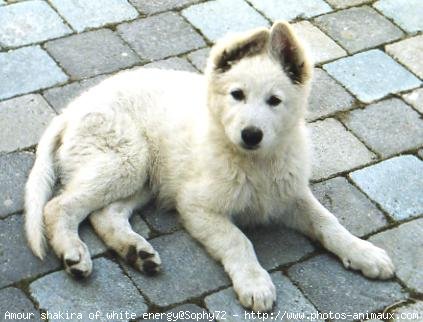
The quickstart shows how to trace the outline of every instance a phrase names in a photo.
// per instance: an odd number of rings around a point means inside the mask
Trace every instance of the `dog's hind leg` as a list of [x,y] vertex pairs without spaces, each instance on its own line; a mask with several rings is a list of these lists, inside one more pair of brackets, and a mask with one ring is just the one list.
[[44,209],[44,221],[47,235],[51,245],[58,257],[62,258],[66,271],[76,277],[86,277],[91,273],[92,264],[88,248],[78,236],[78,226],[90,213],[115,201],[132,195],[143,186],[147,175],[145,170],[140,171],[138,167],[128,167],[119,156],[104,156],[95,158],[83,166],[75,173],[59,195],[48,202]]
[[152,275],[158,272],[160,267],[161,261],[159,256],[148,241],[134,231],[129,223],[129,219],[134,209],[138,208],[148,201],[150,194],[146,191],[142,191],[129,198],[114,202],[108,206],[91,214],[89,218],[92,225],[97,234],[102,238],[106,245],[115,251],[132,266],[148,275]]

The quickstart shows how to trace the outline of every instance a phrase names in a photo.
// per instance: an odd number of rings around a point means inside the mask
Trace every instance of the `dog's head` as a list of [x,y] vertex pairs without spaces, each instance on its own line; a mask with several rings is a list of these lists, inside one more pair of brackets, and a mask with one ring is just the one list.
[[312,65],[301,43],[297,38],[289,24],[285,22],[276,22],[270,30],[263,28],[221,40],[212,48],[209,58],[206,73],[209,83],[208,102],[211,115],[219,126],[223,127],[223,131],[230,142],[242,151],[270,151],[276,148],[288,131],[294,126],[303,120],[312,72]]

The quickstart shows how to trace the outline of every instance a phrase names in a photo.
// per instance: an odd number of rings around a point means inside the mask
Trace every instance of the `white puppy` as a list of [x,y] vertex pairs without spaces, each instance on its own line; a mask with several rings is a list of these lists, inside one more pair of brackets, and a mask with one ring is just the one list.
[[[390,278],[395,269],[385,251],[352,235],[314,198],[309,188],[309,160],[304,118],[313,67],[288,23],[278,22],[270,29],[259,29],[220,41],[211,51],[205,76],[185,72],[144,69],[119,73],[86,92],[72,102],[49,126],[38,145],[37,157],[26,187],[26,228],[29,244],[36,255],[42,258],[44,254],[44,229],[51,245],[69,273],[81,277],[89,275],[92,267],[89,251],[78,235],[78,226],[88,215],[95,230],[108,246],[141,271],[152,274],[159,270],[160,258],[151,245],[131,229],[128,219],[134,209],[143,205],[154,195],[164,207],[177,208],[188,232],[203,245],[212,256],[222,263],[232,282],[241,304],[256,311],[270,310],[276,298],[274,287],[268,273],[260,266],[251,243],[232,220],[253,224],[278,220],[316,240],[340,258],[346,267],[359,270],[370,278]],[[52,199],[54,185],[59,179],[64,188]]]

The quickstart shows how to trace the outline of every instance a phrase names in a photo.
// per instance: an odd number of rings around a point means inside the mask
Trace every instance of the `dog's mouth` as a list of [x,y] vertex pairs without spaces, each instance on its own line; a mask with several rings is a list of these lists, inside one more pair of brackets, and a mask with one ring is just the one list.
[[260,147],[260,145],[253,145],[253,146],[245,144],[246,143],[241,143],[241,147],[245,150],[253,151],[259,149]]

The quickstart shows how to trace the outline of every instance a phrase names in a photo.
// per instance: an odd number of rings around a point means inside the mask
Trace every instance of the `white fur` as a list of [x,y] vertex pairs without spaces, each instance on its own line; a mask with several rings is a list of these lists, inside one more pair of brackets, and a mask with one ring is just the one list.
[[[156,271],[160,262],[158,255],[146,240],[132,231],[128,219],[133,209],[147,202],[150,196],[156,196],[163,207],[177,208],[189,233],[202,243],[211,255],[221,262],[231,278],[241,304],[258,311],[271,309],[276,297],[275,289],[267,272],[260,266],[251,243],[231,219],[246,224],[266,223],[272,219],[281,221],[322,242],[325,247],[339,256],[347,267],[360,270],[367,276],[385,278],[393,275],[393,265],[384,251],[351,235],[312,195],[308,186],[309,172],[307,137],[304,120],[312,68],[302,46],[286,23],[277,23],[270,30],[260,29],[219,42],[212,50],[206,76],[185,72],[145,69],[123,72],[106,80],[75,99],[47,130],[38,147],[37,159],[27,185],[26,206],[26,225],[29,244],[37,256],[43,256],[42,207],[51,195],[54,178],[59,177],[64,188],[44,208],[44,222],[49,241],[58,256],[62,257],[68,272],[85,276],[91,272],[91,262],[87,246],[78,238],[78,224],[91,213],[90,222],[106,243],[140,270]],[[241,131],[250,125],[263,130],[263,140],[256,150],[247,150],[242,146]],[[230,93],[235,89],[242,89],[247,97],[242,101],[235,100]],[[283,100],[278,106],[269,106],[265,100],[272,94]],[[294,67],[289,75],[287,67]]]

